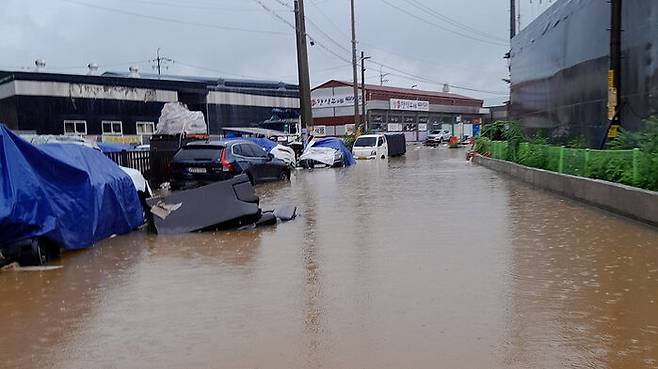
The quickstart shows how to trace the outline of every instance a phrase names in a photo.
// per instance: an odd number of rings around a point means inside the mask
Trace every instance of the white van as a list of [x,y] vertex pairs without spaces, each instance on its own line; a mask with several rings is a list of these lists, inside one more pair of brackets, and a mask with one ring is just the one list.
[[387,139],[384,134],[372,134],[368,135],[363,135],[358,137],[354,144],[352,152],[356,159],[378,159],[376,158],[387,159],[389,152]]

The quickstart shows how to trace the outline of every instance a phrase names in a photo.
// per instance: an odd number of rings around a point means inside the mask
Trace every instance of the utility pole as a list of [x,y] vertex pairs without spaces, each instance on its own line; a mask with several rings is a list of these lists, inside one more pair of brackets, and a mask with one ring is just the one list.
[[313,129],[313,122],[311,104],[309,70],[306,37],[304,7],[303,0],[294,0],[297,53],[298,69],[299,91],[301,118],[302,136],[302,142],[306,143],[307,133]]
[[161,57],[160,54],[160,48],[158,48],[156,52],[156,59],[151,60],[151,62],[156,63],[156,65],[152,67],[157,71],[159,77],[161,76],[161,72],[163,68],[165,69],[169,68],[164,64],[175,61],[171,59],[166,57]]
[[379,72],[380,78],[380,86],[381,86],[385,85],[383,84],[390,81],[389,80],[384,78],[389,75],[391,74],[389,73],[383,73],[383,67],[380,66],[380,74]]
[[359,125],[359,114],[358,91],[358,84],[357,61],[357,43],[356,39],[355,18],[355,0],[351,0],[351,20],[352,42],[352,53],[353,75],[353,81],[354,103],[354,119],[355,125]]
[[510,0],[510,39],[514,38],[516,34],[516,0]]
[[365,76],[365,70],[366,72],[365,64],[365,60],[370,59],[370,57],[366,57],[362,50],[361,55],[361,95],[362,104],[361,102],[362,109],[361,110],[362,114],[361,118],[361,125],[362,123],[364,133],[368,131],[368,126],[366,116],[366,99]]
[[608,74],[608,110],[607,115],[609,123],[609,127],[607,133],[607,138],[615,138],[620,124],[620,111],[622,87],[621,83],[622,63],[621,37],[622,31],[622,0],[611,0],[610,41],[609,69]]

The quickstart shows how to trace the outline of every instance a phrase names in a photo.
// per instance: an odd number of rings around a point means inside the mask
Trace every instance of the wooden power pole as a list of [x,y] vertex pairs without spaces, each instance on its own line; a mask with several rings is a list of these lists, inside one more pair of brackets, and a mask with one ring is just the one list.
[[354,104],[354,122],[357,127],[360,121],[359,118],[358,86],[357,59],[357,43],[356,39],[355,18],[355,0],[351,0],[351,20],[352,42],[352,53],[353,75],[353,82]]
[[313,129],[313,122],[311,105],[309,69],[306,37],[305,24],[304,7],[303,0],[294,0],[296,35],[298,69],[299,91],[302,133],[302,140],[305,141],[307,133]]
[[361,110],[362,114],[361,119],[361,123],[363,127],[363,131],[365,134],[368,130],[368,126],[366,114],[366,98],[365,75],[366,70],[365,65],[365,61],[371,57],[366,57],[364,52],[362,50],[360,59],[361,65]]
[[516,0],[510,0],[510,39],[514,38],[516,34]]

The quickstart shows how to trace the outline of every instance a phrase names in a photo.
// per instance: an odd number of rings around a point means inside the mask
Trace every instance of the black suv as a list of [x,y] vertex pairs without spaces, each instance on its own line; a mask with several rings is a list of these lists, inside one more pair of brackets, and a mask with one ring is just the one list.
[[252,184],[277,180],[288,180],[290,176],[290,168],[281,160],[275,158],[259,146],[251,142],[242,140],[232,140],[228,141],[215,141],[191,142],[184,146],[175,154],[171,166],[171,190],[187,189],[202,186],[214,182],[229,179],[239,174],[244,173],[248,176]]

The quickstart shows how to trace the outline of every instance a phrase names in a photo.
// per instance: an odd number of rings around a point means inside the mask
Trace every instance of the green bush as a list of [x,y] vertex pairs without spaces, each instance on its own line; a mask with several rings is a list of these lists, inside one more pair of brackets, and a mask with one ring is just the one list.
[[341,138],[347,148],[351,151],[356,140],[356,136],[354,135],[346,135]]
[[[560,167],[560,156],[563,149],[562,169],[564,173],[631,185],[651,190],[658,191],[658,116],[645,119],[642,130],[635,132],[621,130],[617,138],[608,145],[611,150],[585,150],[585,140],[581,137],[572,137],[566,144],[568,148],[548,144],[548,139],[541,136],[538,130],[530,142],[526,143],[520,126],[514,122],[499,121],[483,126],[480,137],[475,140],[475,151],[481,154],[535,168],[543,169],[557,172]],[[634,161],[638,166],[637,178],[634,175]],[[640,149],[634,152],[635,147]]]
[[492,142],[490,138],[480,136],[475,139],[474,151],[482,155],[489,156],[491,155],[492,151]]

